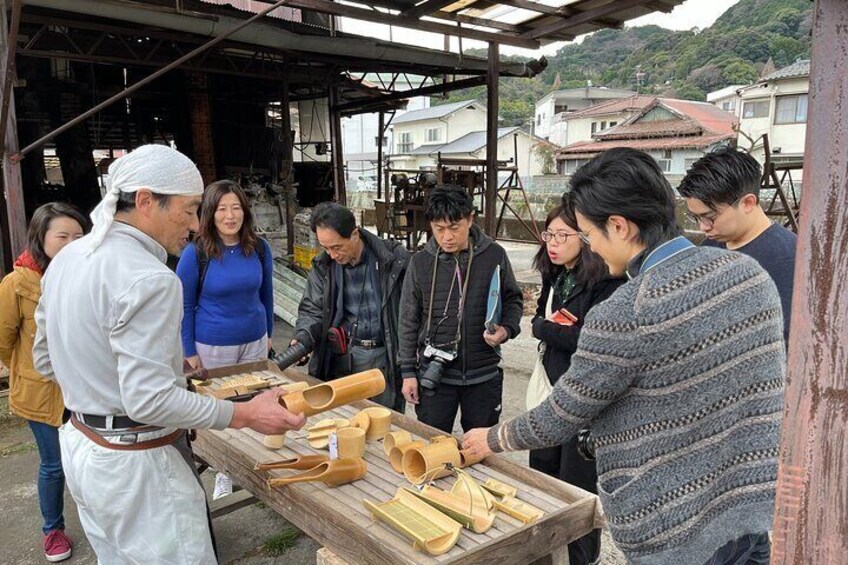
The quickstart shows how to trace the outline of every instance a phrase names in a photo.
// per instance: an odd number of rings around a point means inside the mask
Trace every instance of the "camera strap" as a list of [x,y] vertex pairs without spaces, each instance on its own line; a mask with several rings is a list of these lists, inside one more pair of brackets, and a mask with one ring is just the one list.
[[[474,255],[473,239],[469,238],[469,244],[468,248],[469,258],[464,282],[462,284],[457,317],[457,327],[455,341],[457,344],[460,339],[464,306],[464,302],[468,287]],[[434,261],[433,272],[431,283],[426,333],[428,343],[431,339],[431,329],[433,313],[433,307],[439,259],[440,248],[437,247]],[[457,258],[457,272],[460,276],[461,281],[461,271]],[[454,280],[457,277],[455,273]],[[453,288],[453,279],[451,286]],[[447,310],[448,304],[445,305]],[[448,300],[450,299],[450,294]]]

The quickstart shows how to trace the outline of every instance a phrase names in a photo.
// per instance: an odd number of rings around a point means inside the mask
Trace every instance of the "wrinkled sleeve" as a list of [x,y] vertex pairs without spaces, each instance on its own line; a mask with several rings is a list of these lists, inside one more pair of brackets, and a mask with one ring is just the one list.
[[109,335],[110,346],[116,358],[121,399],[129,417],[141,423],[166,427],[211,429],[225,429],[232,419],[233,403],[199,395],[178,386],[178,377],[170,363],[175,354],[176,342],[182,298],[179,283],[170,273],[159,273],[138,280],[126,293],[116,299],[113,309],[115,321]]
[[616,319],[619,313],[611,306],[601,304],[588,315],[569,369],[556,383],[549,397],[534,409],[489,429],[488,445],[495,452],[535,449],[561,444],[567,441],[625,393],[635,378],[641,357],[637,323]]
[[265,250],[263,264],[263,273],[262,284],[260,290],[260,298],[266,313],[267,329],[268,338],[272,337],[274,325],[274,306],[273,283],[273,258],[271,248],[267,241],[261,239],[259,244],[264,246]]
[[401,369],[402,378],[413,378],[417,376],[418,337],[422,322],[423,299],[420,288],[416,285],[415,266],[414,260],[409,261],[402,288],[399,313],[398,363]]
[[0,284],[0,360],[6,366],[11,368],[11,361],[12,353],[18,341],[21,323],[20,309],[14,287],[13,279],[11,275],[4,278]]
[[323,304],[326,279],[320,274],[318,266],[314,264],[309,273],[305,292],[298,307],[298,316],[295,327],[295,339],[306,345],[309,350],[313,349],[318,341],[324,337],[320,335],[323,322]]
[[51,380],[55,380],[55,376],[49,354],[46,333],[47,329],[45,316],[47,305],[47,299],[45,295],[45,278],[42,278],[42,295],[36,308],[34,317],[37,329],[33,347],[33,366],[37,372],[45,378]]

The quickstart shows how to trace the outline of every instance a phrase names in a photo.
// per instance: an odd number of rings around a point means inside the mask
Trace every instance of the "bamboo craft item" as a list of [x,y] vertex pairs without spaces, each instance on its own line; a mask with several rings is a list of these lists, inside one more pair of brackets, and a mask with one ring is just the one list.
[[493,502],[494,508],[526,524],[532,523],[544,516],[544,511],[526,502],[522,501],[517,498],[518,490],[512,486],[495,479],[490,478],[483,482],[480,486],[494,496]]
[[469,499],[428,484],[420,492],[416,489],[406,489],[412,494],[418,497],[458,522],[475,533],[484,533],[492,527],[495,519],[496,513],[487,509],[485,503],[476,505]]
[[367,412],[363,410],[354,415],[350,420],[351,427],[360,428],[367,433],[370,426],[370,417]]
[[296,391],[280,397],[279,402],[283,407],[296,414],[301,413],[308,417],[355,401],[370,398],[383,392],[385,388],[385,377],[379,369],[373,369],[328,382],[313,386],[301,391]]
[[405,450],[401,463],[404,475],[412,484],[416,485],[450,475],[451,471],[449,467],[459,467],[461,462],[456,440],[441,435],[431,439],[430,444]]
[[354,458],[363,458],[365,454],[366,433],[361,429],[349,427],[341,429],[336,432],[337,444],[337,451],[339,459]]
[[364,506],[371,512],[373,517],[385,523],[398,532],[412,541],[414,550],[424,551],[433,556],[444,554],[454,547],[458,540],[462,525],[420,499],[401,486],[393,499],[383,503],[376,504],[368,500],[363,500]]
[[402,463],[404,455],[407,450],[422,447],[423,447],[427,444],[422,440],[416,440],[393,447],[390,451],[388,455],[389,462],[392,468],[398,473],[403,474],[403,468]]
[[468,504],[474,507],[484,507],[487,511],[491,511],[494,507],[495,498],[467,473],[457,469],[457,479],[451,488],[450,492],[459,498],[466,500]]
[[397,430],[399,431],[388,432],[384,438],[383,446],[385,454],[388,456],[394,447],[398,447],[412,442],[413,440],[411,433],[405,430]]
[[276,450],[284,448],[285,438],[285,434],[275,434],[273,435],[265,435],[263,438],[263,445],[270,449]]
[[363,410],[369,417],[369,425],[366,431],[366,441],[376,441],[384,438],[391,428],[392,411],[387,408],[379,407],[370,407]]
[[254,470],[261,471],[280,469],[307,470],[312,469],[329,459],[327,455],[301,455],[294,458],[278,461],[266,463],[259,463],[255,465]]
[[316,449],[327,449],[329,442],[329,436],[339,430],[350,426],[350,421],[346,419],[325,419],[319,421],[317,424],[307,429],[307,440],[312,447]]
[[328,486],[336,486],[345,484],[355,481],[364,477],[367,471],[367,464],[363,458],[349,458],[324,461],[311,469],[289,477],[281,478],[272,478],[267,481],[269,487],[282,486],[299,482],[323,482]]

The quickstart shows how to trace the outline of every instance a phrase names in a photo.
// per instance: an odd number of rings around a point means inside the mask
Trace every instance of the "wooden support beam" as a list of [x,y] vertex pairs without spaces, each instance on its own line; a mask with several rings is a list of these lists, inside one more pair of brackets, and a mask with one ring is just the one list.
[[291,118],[290,97],[288,76],[282,85],[281,96],[281,126],[283,139],[280,175],[279,181],[284,188],[286,232],[287,238],[287,254],[293,256],[295,232],[294,220],[298,210],[297,198],[293,172],[294,155],[293,136]]
[[644,5],[644,0],[617,0],[605,5],[595,8],[577,13],[561,20],[544,26],[541,26],[521,36],[530,39],[535,39],[564,31],[577,26],[597,21],[617,12]]
[[[16,40],[8,33],[6,0],[0,0],[0,77],[4,77],[4,87],[0,92],[0,103],[6,112],[5,131],[0,130],[3,145],[2,156],[2,188],[5,193],[8,223],[8,231],[11,256],[15,257],[26,248],[26,217],[20,164],[12,160],[10,156],[18,152],[18,138],[14,91],[11,87],[11,81],[14,77],[14,68],[9,66],[14,64],[14,58],[9,56],[9,51],[15,47]],[[19,20],[20,1],[15,0],[18,14],[12,13],[13,20]]]
[[408,99],[418,96],[427,96],[465,88],[469,88],[486,84],[486,76],[482,76],[443,83],[415,89],[395,92],[382,96],[349,102],[343,103],[338,106],[339,111],[344,112],[381,104],[392,101]]
[[804,155],[804,187],[816,187],[804,192],[801,202],[784,407],[771,561],[772,565],[844,563],[848,552],[848,451],[845,444],[848,431],[848,315],[845,275],[848,270],[848,225],[845,213],[848,201],[848,113],[833,110],[848,106],[848,4],[843,0],[816,0],[813,15],[809,108]]
[[337,108],[339,97],[338,88],[331,86],[329,89],[329,107],[331,158],[331,165],[332,169],[335,195],[334,195],[335,201],[343,205],[347,206],[342,135],[340,117],[340,113]]
[[339,4],[326,0],[290,0],[285,4],[290,7],[311,10],[316,12],[352,18],[366,21],[455,36],[489,42],[494,41],[499,43],[532,49],[537,49],[542,45],[536,40],[508,33],[497,33],[444,24],[437,22],[412,18],[407,18],[397,15],[346,5]]
[[412,7],[401,12],[401,16],[415,19],[433,12],[438,11],[447,6],[456,2],[456,0],[424,0],[424,1]]
[[484,205],[485,205],[484,232],[492,238],[496,238],[496,212],[498,181],[498,164],[497,160],[499,97],[499,47],[497,43],[490,42],[488,48],[487,101],[486,159],[486,181]]

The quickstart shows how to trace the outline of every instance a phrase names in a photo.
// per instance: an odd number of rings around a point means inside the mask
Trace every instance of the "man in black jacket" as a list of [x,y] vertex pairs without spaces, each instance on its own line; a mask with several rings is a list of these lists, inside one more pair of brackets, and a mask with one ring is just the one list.
[[[503,382],[498,346],[520,333],[520,321],[523,310],[523,295],[517,284],[505,250],[474,225],[472,196],[461,190],[440,188],[433,191],[429,197],[425,213],[434,237],[411,260],[402,291],[399,354],[405,400],[415,405],[419,420],[447,432],[452,432],[457,410],[461,407],[461,425],[464,430],[494,425],[500,417]],[[487,330],[488,300],[493,278],[499,272],[501,315]]]
[[405,406],[396,358],[398,349],[398,313],[403,280],[410,254],[397,242],[382,240],[355,225],[355,218],[350,210],[336,203],[322,203],[313,209],[311,227],[324,250],[314,259],[303,298],[299,306],[294,343],[303,342],[313,354],[309,364],[309,373],[316,378],[327,380],[373,368],[381,368],[387,380],[385,391],[372,400],[403,413]]

